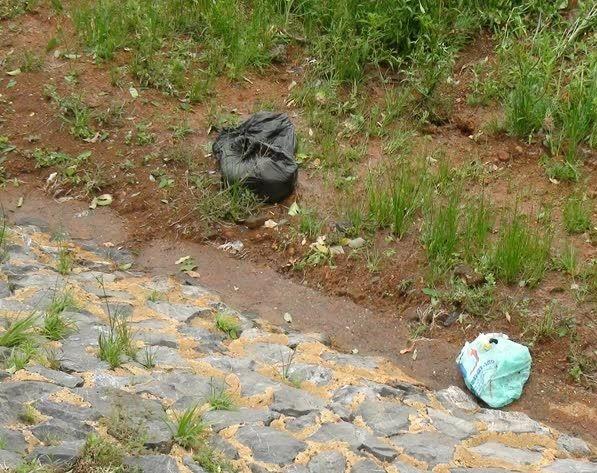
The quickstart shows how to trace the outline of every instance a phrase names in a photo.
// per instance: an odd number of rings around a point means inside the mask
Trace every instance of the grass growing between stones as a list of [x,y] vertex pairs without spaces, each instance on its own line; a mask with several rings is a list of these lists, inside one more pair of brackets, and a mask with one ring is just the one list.
[[107,433],[119,441],[121,446],[128,452],[133,454],[137,454],[141,452],[145,449],[144,445],[147,439],[147,430],[145,426],[141,424],[138,420],[132,419],[121,408],[116,408],[105,421],[107,429]]
[[10,322],[3,332],[0,335],[0,346],[2,346],[10,348],[19,346],[24,344],[24,343],[32,341],[34,334],[32,330],[38,319],[37,314],[33,313],[28,316],[16,319]]
[[108,333],[101,333],[98,340],[99,349],[98,356],[102,361],[106,361],[112,370],[120,366],[125,362],[127,357],[134,360],[137,355],[137,348],[135,344],[131,327],[128,319],[117,314],[110,314],[109,319],[109,326]]
[[236,406],[232,394],[228,391],[226,386],[218,386],[213,381],[210,386],[210,392],[207,398],[208,403],[213,410],[233,410]]
[[55,295],[47,309],[43,321],[43,325],[41,329],[41,333],[50,340],[56,341],[64,338],[76,330],[76,326],[75,322],[64,316],[62,312],[72,309],[77,308],[77,304],[73,296],[70,292],[66,291],[61,294]]
[[172,420],[168,423],[173,434],[174,439],[177,444],[186,449],[194,449],[200,447],[203,443],[207,427],[202,421],[197,405],[187,408],[183,413],[175,413]]
[[137,469],[129,467],[123,463],[126,451],[120,445],[110,442],[96,434],[92,434],[87,438],[81,458],[77,461],[73,469],[73,473],[137,473]]
[[25,424],[29,425],[33,425],[39,422],[41,417],[39,412],[30,404],[24,404],[22,409],[18,416],[19,420]]
[[197,450],[193,455],[193,460],[208,473],[237,473],[238,470],[228,461],[222,453],[212,448],[209,445],[205,444],[200,447]]
[[219,312],[215,318],[215,324],[216,328],[226,334],[229,338],[234,340],[238,338],[241,332],[241,328],[240,324],[237,319],[233,316]]

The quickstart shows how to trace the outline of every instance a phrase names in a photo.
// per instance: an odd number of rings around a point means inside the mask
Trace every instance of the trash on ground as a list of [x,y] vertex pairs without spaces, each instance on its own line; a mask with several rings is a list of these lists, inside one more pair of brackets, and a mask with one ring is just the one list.
[[218,246],[219,249],[235,254],[235,253],[239,253],[244,248],[244,244],[239,240],[238,240],[231,242],[227,242],[223,244]]
[[287,312],[283,314],[284,321],[290,324],[292,323],[293,319],[290,313]]
[[508,405],[520,397],[531,370],[531,356],[527,347],[510,340],[507,335],[499,333],[482,333],[472,342],[467,342],[456,359],[457,364],[463,376],[466,385],[472,393],[481,399],[491,407],[498,408]]
[[264,222],[264,227],[267,228],[274,228],[278,226],[278,223],[271,219],[268,220]]
[[353,239],[348,242],[348,246],[353,249],[357,249],[360,248],[365,245],[366,241],[361,237],[356,237],[358,238]]
[[296,140],[294,127],[286,114],[267,112],[258,112],[236,128],[224,129],[212,146],[214,156],[218,160],[223,179],[226,184],[231,185],[239,183],[245,186],[269,202],[279,202],[289,196],[294,190],[298,174],[298,165],[295,160]]

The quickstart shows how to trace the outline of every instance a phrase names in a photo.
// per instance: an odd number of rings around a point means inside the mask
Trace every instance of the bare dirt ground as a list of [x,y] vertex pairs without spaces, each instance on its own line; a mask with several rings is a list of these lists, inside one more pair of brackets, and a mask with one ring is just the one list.
[[[7,87],[10,77],[5,76],[0,83],[0,135],[7,135],[17,148],[5,161],[7,175],[20,181],[18,188],[9,183],[0,193],[1,199],[11,221],[36,216],[68,230],[73,237],[97,239],[128,247],[138,254],[138,263],[159,273],[176,270],[174,260],[188,253],[195,258],[202,281],[224,295],[236,305],[279,323],[284,312],[289,312],[299,329],[327,332],[339,348],[388,355],[411,374],[434,388],[461,382],[453,361],[462,343],[483,331],[504,331],[516,336],[521,330],[515,321],[503,317],[484,320],[478,318],[446,328],[436,327],[415,344],[418,356],[398,352],[411,346],[409,328],[417,309],[429,304],[423,292],[426,258],[415,235],[387,243],[382,233],[377,236],[378,247],[395,249],[395,257],[385,259],[376,273],[367,270],[361,259],[339,257],[334,267],[322,266],[302,272],[293,271],[290,264],[307,250],[300,242],[289,238],[290,227],[249,229],[241,225],[219,225],[206,233],[195,212],[197,197],[189,186],[158,189],[148,175],[154,167],[164,166],[177,184],[188,180],[188,169],[181,163],[162,164],[153,154],[177,146],[169,127],[186,119],[192,131],[183,144],[195,154],[198,170],[217,171],[207,146],[214,138],[209,125],[214,112],[211,104],[193,106],[190,112],[181,110],[179,101],[152,90],[142,90],[139,98],[133,100],[126,86],[112,86],[109,66],[95,64],[85,55],[70,60],[45,51],[46,45],[60,27],[64,39],[62,50],[78,48],[69,24],[42,9],[36,14],[28,14],[4,24],[0,34],[0,56],[7,59],[20,50],[32,50],[43,56],[43,69],[15,76],[15,86]],[[499,208],[516,198],[524,211],[537,212],[542,205],[558,209],[570,191],[565,184],[550,183],[538,161],[542,153],[541,144],[530,145],[508,137],[481,134],[482,125],[500,111],[467,105],[468,67],[474,61],[491,53],[490,39],[481,36],[462,54],[456,69],[455,105],[449,120],[440,126],[430,125],[416,145],[420,152],[442,149],[452,166],[464,166],[476,161],[485,169],[482,180],[474,184]],[[572,383],[567,371],[568,340],[560,338],[544,342],[533,349],[534,372],[523,396],[513,407],[596,441],[597,402],[592,388]],[[224,111],[244,118],[267,102],[288,113],[301,131],[306,128],[301,110],[285,106],[291,84],[301,78],[301,57],[289,61],[235,83],[223,79],[218,82],[213,102]],[[498,286],[498,296],[518,300],[530,298],[530,311],[540,311],[552,300],[575,309],[573,313],[583,351],[596,350],[595,304],[576,304],[569,278],[558,272],[550,272],[537,289]],[[46,84],[54,84],[61,95],[76,92],[96,111],[117,103],[124,103],[123,117],[108,128],[107,140],[87,143],[74,139],[43,92]],[[45,148],[73,154],[92,151],[88,172],[101,184],[101,192],[115,196],[111,209],[87,210],[90,197],[76,188],[47,184],[53,169],[39,169],[26,150]],[[328,215],[330,225],[336,217],[330,197],[335,191],[329,177],[314,165],[301,170],[297,194],[284,204],[264,208],[264,215],[276,221],[287,218],[287,207],[298,198]],[[149,123],[156,142],[142,146],[127,146],[124,136],[138,122]],[[212,244],[241,239],[245,246],[242,259],[227,256]],[[584,167],[591,199],[595,200],[597,185],[597,160],[591,156]],[[582,235],[573,238],[583,260],[597,257],[596,243]],[[362,166],[365,170],[378,162],[380,144],[372,138]],[[396,288],[404,281],[412,281],[412,289],[405,294]],[[76,75],[77,85],[69,85],[63,77]],[[556,209],[553,217],[558,224],[562,215]],[[555,247],[563,235],[555,234]]]

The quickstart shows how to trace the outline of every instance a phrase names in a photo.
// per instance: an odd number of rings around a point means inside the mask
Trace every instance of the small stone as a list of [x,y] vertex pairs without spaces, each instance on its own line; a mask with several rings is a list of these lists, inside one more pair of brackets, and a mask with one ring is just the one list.
[[345,354],[334,352],[326,352],[321,356],[324,360],[333,362],[342,365],[348,365],[357,368],[368,370],[375,370],[379,365],[379,359],[375,357]]
[[27,448],[27,443],[22,433],[15,430],[9,429],[4,427],[0,427],[0,438],[3,444],[3,450],[20,453],[24,452]]
[[240,427],[236,435],[237,440],[251,449],[254,460],[281,465],[288,464],[292,462],[300,452],[306,448],[306,444],[298,440],[286,433],[269,427],[253,426]]
[[70,442],[64,442],[58,445],[46,446],[37,446],[28,457],[29,460],[37,460],[43,465],[50,465],[66,469],[70,468],[80,456],[84,445],[84,441],[74,441]]
[[27,366],[27,371],[38,374],[49,380],[55,384],[69,388],[73,388],[78,387],[83,385],[84,380],[80,377],[75,375],[71,375],[60,371],[49,369],[43,366],[39,365]]
[[558,447],[565,451],[571,455],[580,457],[583,456],[588,456],[592,453],[590,449],[586,442],[579,438],[575,437],[566,434],[562,434],[558,437],[557,444],[558,442]]
[[315,455],[308,463],[307,468],[309,473],[344,473],[346,464],[346,459],[340,452],[334,451],[325,451]]
[[[359,461],[353,465],[351,473],[385,473],[385,469],[377,464],[373,461],[369,459],[365,459]],[[402,470],[399,470],[400,473],[403,473]]]
[[152,346],[161,346],[176,349],[179,347],[179,344],[176,336],[174,335],[162,332],[140,332],[136,334],[136,338],[143,341],[145,345]]
[[324,402],[322,399],[302,390],[289,387],[283,387],[274,393],[274,398],[271,407],[272,410],[288,416],[297,417],[314,412],[318,412],[324,407]]
[[236,460],[240,458],[238,451],[229,441],[224,439],[221,437],[216,435],[209,440],[209,444],[217,451],[223,454],[224,457],[231,460]]
[[286,363],[288,363],[292,356],[293,351],[285,345],[269,343],[262,343],[258,342],[250,345],[245,348],[245,354],[249,357],[266,364],[282,366]]
[[352,249],[357,249],[363,247],[366,243],[365,239],[361,237],[356,237],[358,238],[353,239],[348,242],[348,246]]
[[549,429],[538,422],[533,420],[526,414],[519,412],[514,412],[489,409],[483,409],[476,415],[477,419],[485,423],[489,431],[496,432],[530,433],[543,434],[549,434]]
[[180,322],[188,322],[195,316],[199,316],[208,309],[190,305],[180,304],[176,304],[164,301],[146,301],[149,308],[163,315]]
[[316,412],[312,412],[312,413],[302,416],[294,418],[293,417],[289,417],[284,420],[286,429],[291,432],[296,433],[311,427],[315,425],[320,414]]
[[274,381],[271,379],[252,371],[248,371],[244,372],[240,372],[236,373],[241,383],[241,396],[245,397],[264,393],[267,389],[278,390],[282,388],[282,383]]
[[136,467],[142,473],[179,473],[180,471],[176,462],[175,459],[167,455],[142,455],[144,456],[134,457],[130,456],[125,458],[123,463],[128,466],[135,468]]
[[80,422],[78,423],[67,423],[60,419],[56,419],[52,418],[31,428],[31,432],[36,438],[45,443],[58,439],[62,441],[74,441],[85,440],[88,435],[93,429],[86,424]]
[[395,403],[386,401],[376,401],[366,400],[361,403],[355,414],[362,417],[365,422],[373,431],[378,436],[386,437],[398,434],[398,433],[408,431],[409,421],[409,415],[417,413],[413,408]]
[[16,471],[17,466],[20,466],[23,461],[20,455],[14,452],[5,450],[0,450],[0,471]]
[[207,363],[219,370],[230,373],[253,371],[256,366],[256,361],[244,358],[235,358],[224,355],[216,355],[214,356],[209,356],[201,359],[202,362]]
[[310,382],[318,386],[323,386],[329,384],[333,378],[333,371],[323,366],[319,365],[299,363],[293,363],[288,370],[289,377],[294,380],[301,382],[303,381]]
[[588,462],[579,460],[567,459],[561,459],[556,461],[542,470],[542,473],[593,473],[597,472],[597,462]]
[[261,216],[251,216],[246,219],[242,222],[247,228],[252,229],[256,229],[262,227],[267,219],[269,218],[267,216],[263,216],[259,215]]
[[436,409],[428,408],[427,412],[432,421],[433,425],[440,431],[449,436],[459,439],[463,439],[471,437],[477,433],[477,429],[473,422],[460,418]]
[[472,397],[461,389],[455,386],[451,386],[447,388],[436,392],[435,394],[438,400],[448,409],[457,409],[465,411],[478,411],[479,407]]
[[303,334],[299,333],[292,333],[288,335],[288,346],[294,350],[299,344],[304,343],[320,343],[326,346],[331,346],[331,338],[325,334],[319,333],[307,333]]
[[405,453],[417,459],[428,463],[430,467],[434,467],[439,464],[449,463],[452,459],[455,447],[458,442],[458,440],[436,432],[420,432],[422,433],[398,435],[390,439],[396,446],[404,449]]
[[475,447],[470,447],[469,450],[486,461],[492,459],[501,462],[505,461],[514,465],[522,464],[523,465],[529,465],[538,463],[542,458],[542,453],[532,451],[525,449],[521,449],[510,447],[494,441],[490,441]]
[[279,417],[278,413],[273,412],[269,409],[240,408],[237,410],[230,411],[220,410],[214,410],[206,412],[202,417],[203,421],[210,425],[216,433],[223,429],[235,425],[241,425],[260,424],[269,425],[275,419]]

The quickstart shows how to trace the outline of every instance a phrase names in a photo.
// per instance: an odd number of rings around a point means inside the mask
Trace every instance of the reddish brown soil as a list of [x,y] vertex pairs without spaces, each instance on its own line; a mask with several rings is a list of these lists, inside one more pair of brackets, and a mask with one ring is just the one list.
[[[9,175],[24,181],[23,187],[0,191],[6,208],[14,209],[19,196],[29,196],[33,188],[42,189],[53,197],[71,196],[88,202],[91,198],[78,189],[45,185],[53,169],[38,169],[25,151],[40,147],[75,154],[91,149],[89,171],[102,179],[101,192],[115,196],[111,208],[121,217],[124,230],[118,243],[140,251],[156,246],[168,250],[168,265],[162,260],[158,266],[171,268],[172,243],[154,245],[151,240],[169,241],[181,239],[184,248],[191,242],[242,240],[246,248],[244,264],[267,270],[272,284],[274,272],[329,295],[347,299],[376,314],[369,326],[361,316],[358,330],[345,332],[337,320],[342,314],[313,311],[324,320],[317,322],[313,316],[304,319],[302,328],[328,329],[343,348],[351,349],[351,337],[363,344],[362,351],[381,352],[398,359],[397,352],[406,345],[408,325],[417,307],[425,307],[429,300],[422,292],[427,261],[417,236],[419,223],[401,241],[386,243],[382,234],[377,237],[378,247],[395,249],[395,256],[383,259],[381,270],[371,274],[361,258],[337,257],[334,267],[324,266],[297,273],[290,266],[307,248],[290,237],[290,226],[252,231],[240,225],[223,225],[206,234],[194,208],[198,197],[185,183],[189,171],[183,163],[163,163],[158,152],[175,147],[169,126],[186,120],[194,132],[183,140],[184,146],[195,150],[197,170],[216,171],[215,163],[203,154],[204,145],[215,138],[208,133],[209,105],[196,105],[188,112],[181,111],[179,101],[153,90],[142,90],[138,100],[131,99],[128,80],[120,87],[111,86],[110,65],[95,65],[87,55],[71,61],[45,52],[46,44],[60,26],[63,32],[62,50],[78,51],[69,23],[43,10],[0,24],[0,62],[15,63],[19,51],[30,50],[43,56],[44,64],[42,71],[19,74],[14,87],[6,88],[10,76],[3,76],[0,86],[0,135],[7,135],[18,150],[8,154],[5,167]],[[491,54],[491,39],[482,35],[465,51],[455,68],[454,107],[447,123],[425,129],[426,139],[417,140],[417,153],[430,153],[440,149],[454,167],[477,161],[491,171],[467,190],[470,194],[483,192],[499,210],[518,200],[520,209],[535,214],[543,204],[553,206],[556,226],[555,250],[562,239],[560,205],[572,189],[568,185],[550,183],[538,161],[543,152],[541,144],[526,144],[503,135],[493,136],[477,133],[491,116],[499,115],[499,109],[468,106],[469,64]],[[592,389],[574,384],[567,375],[568,338],[541,343],[533,349],[534,373],[522,399],[514,407],[597,440],[593,427],[597,414],[586,409],[596,404]],[[296,53],[294,62],[272,67],[261,75],[249,74],[244,82],[218,81],[213,103],[244,118],[258,108],[260,103],[273,103],[290,114],[300,130],[306,130],[301,109],[285,107],[289,84],[301,81],[301,56]],[[515,317],[510,324],[502,315],[494,320],[469,319],[467,325],[439,326],[424,335],[434,342],[422,342],[419,362],[410,364],[409,370],[436,388],[460,381],[451,361],[462,343],[484,330],[503,331],[517,338],[521,330]],[[114,102],[125,103],[122,123],[106,128],[110,135],[104,142],[86,143],[71,137],[54,104],[42,97],[45,84],[54,84],[61,95],[78,92],[88,104],[101,111]],[[497,300],[530,298],[530,312],[540,314],[552,299],[573,310],[583,350],[595,350],[595,306],[588,302],[575,304],[570,278],[552,271],[537,289],[498,287]],[[336,194],[329,175],[319,169],[307,168],[302,171],[297,192],[286,205],[297,199],[321,210],[333,224],[336,212],[331,196]],[[150,123],[157,142],[146,146],[125,145],[124,136],[139,122]],[[149,173],[159,166],[179,184],[170,189],[158,190],[156,183],[149,180]],[[583,172],[594,201],[597,187],[597,162],[593,155],[587,159]],[[572,240],[585,259],[597,257],[597,249],[589,239],[580,235]],[[372,139],[361,169],[376,165],[380,158],[380,144]],[[225,285],[219,278],[234,278],[219,268],[235,269],[220,262],[206,275],[208,282]],[[287,218],[285,205],[267,207],[263,212],[276,221]],[[79,85],[69,87],[62,78],[76,70]],[[401,281],[413,280],[413,290],[404,295],[398,289]],[[235,277],[241,296],[252,289]],[[148,166],[143,164],[143,158],[150,153],[157,153]],[[251,280],[249,268],[238,273]],[[567,410],[577,402],[586,407]],[[198,260],[203,253],[195,248]],[[445,344],[448,349],[433,349]]]

